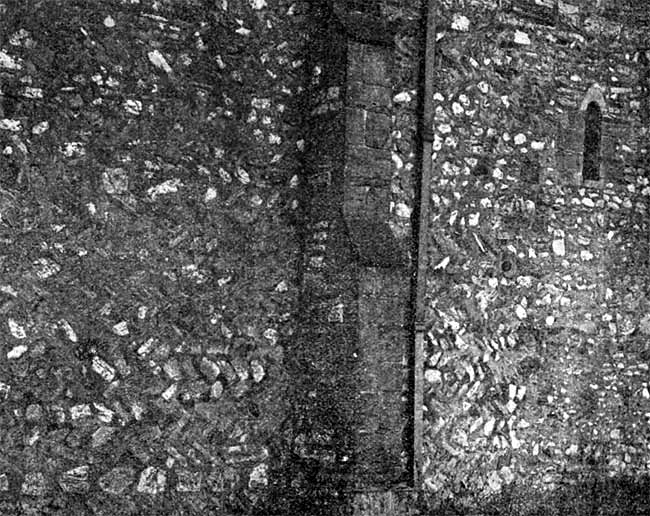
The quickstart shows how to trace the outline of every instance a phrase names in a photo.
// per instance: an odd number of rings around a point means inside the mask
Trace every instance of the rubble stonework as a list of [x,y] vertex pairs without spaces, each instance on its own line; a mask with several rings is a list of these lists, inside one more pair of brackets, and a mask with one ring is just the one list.
[[547,493],[594,479],[646,478],[650,466],[649,417],[650,253],[649,182],[650,64],[647,9],[633,0],[439,0],[436,4],[435,107],[433,173],[430,200],[425,367],[424,468],[415,492],[404,488],[409,478],[409,269],[418,163],[423,1],[309,2],[282,0],[0,0],[0,283],[0,514],[344,514],[353,500],[357,514],[416,513],[415,494],[426,509],[448,503],[480,510],[481,502],[520,491],[531,507]]
[[[547,491],[578,479],[648,474],[648,352],[644,321],[650,307],[648,295],[649,257],[648,176],[643,164],[648,127],[643,124],[643,51],[648,46],[643,28],[611,18],[590,3],[562,2],[554,12],[554,2],[539,2],[535,11],[525,2],[512,1],[497,9],[494,2],[438,3],[437,60],[431,203],[428,297],[429,336],[425,360],[425,467],[423,483],[432,500],[489,498],[513,487]],[[602,111],[599,179],[583,178],[584,124],[586,106],[596,101]]]
[[263,504],[270,471],[277,469],[281,425],[286,416],[284,349],[291,332],[299,243],[290,219],[294,214],[301,134],[294,120],[302,83],[302,6],[294,2],[57,1],[25,2],[0,1],[0,341],[2,345],[0,434],[1,514],[151,514],[246,513]]

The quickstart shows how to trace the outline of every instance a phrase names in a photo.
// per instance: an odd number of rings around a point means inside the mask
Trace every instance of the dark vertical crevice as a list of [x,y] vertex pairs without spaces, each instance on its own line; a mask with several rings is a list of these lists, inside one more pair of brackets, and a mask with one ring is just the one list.
[[[420,230],[419,226],[421,207],[418,201],[422,196],[422,177],[424,141],[423,134],[426,129],[423,118],[424,113],[425,67],[424,55],[426,50],[427,18],[427,1],[423,1],[421,7],[419,48],[421,49],[421,59],[418,60],[417,81],[418,100],[416,110],[416,119],[418,123],[415,140],[416,170],[420,171],[419,178],[414,183],[414,199],[412,215],[412,236],[410,244],[411,269],[410,282],[410,294],[407,324],[409,329],[409,339],[411,343],[415,342],[415,330],[417,306],[417,293],[419,248],[418,237]],[[415,470],[414,429],[415,359],[414,347],[412,345],[408,357],[408,366],[410,379],[408,391],[409,419],[407,431],[409,435],[407,449],[409,458],[408,469],[411,473]],[[414,479],[412,474],[409,482],[413,485]]]
[[583,157],[583,180],[589,180],[596,181],[600,179],[601,148],[602,114],[599,105],[595,102],[590,102],[585,112],[584,146]]

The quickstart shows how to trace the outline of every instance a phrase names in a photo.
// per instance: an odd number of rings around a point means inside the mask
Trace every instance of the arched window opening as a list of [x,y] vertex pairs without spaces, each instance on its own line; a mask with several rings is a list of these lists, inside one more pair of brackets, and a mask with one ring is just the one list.
[[601,145],[601,136],[602,116],[600,107],[597,102],[593,101],[588,104],[585,114],[584,147],[583,156],[583,171],[582,176],[583,180],[594,180],[596,181],[600,179]]

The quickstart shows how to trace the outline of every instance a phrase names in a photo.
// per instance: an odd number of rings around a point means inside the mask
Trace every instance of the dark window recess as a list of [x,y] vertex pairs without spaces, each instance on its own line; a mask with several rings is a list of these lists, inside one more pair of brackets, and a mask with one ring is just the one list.
[[381,16],[381,9],[380,0],[347,0],[347,4],[348,12],[353,13],[361,13],[377,17]]
[[601,142],[602,113],[599,106],[595,101],[588,104],[585,114],[584,149],[583,154],[583,167],[582,176],[583,180],[600,180]]

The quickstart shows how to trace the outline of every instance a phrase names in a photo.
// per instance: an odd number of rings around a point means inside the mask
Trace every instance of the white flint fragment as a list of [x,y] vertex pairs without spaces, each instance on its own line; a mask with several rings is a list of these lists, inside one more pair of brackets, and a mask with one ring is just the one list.
[[10,296],[14,297],[14,298],[18,296],[18,292],[10,285],[0,285],[0,292],[1,292]]
[[171,385],[161,394],[161,397],[167,401],[168,401],[175,397],[178,389],[177,383],[176,385],[175,383]]
[[450,262],[450,257],[448,256],[446,257],[434,267],[434,270],[445,270],[448,265]]
[[412,212],[411,208],[404,203],[398,203],[395,207],[395,212],[398,217],[403,218],[408,218],[411,216],[411,212]]
[[177,178],[167,180],[155,186],[148,189],[147,193],[152,200],[156,200],[157,196],[172,193],[176,193],[181,185],[182,186],[181,180]]
[[112,331],[113,329],[113,333],[119,336],[125,336],[129,335],[128,325],[126,321],[121,321],[113,326]]
[[236,175],[239,181],[243,184],[247,184],[251,181],[250,177],[248,173],[245,169],[241,167],[237,167],[236,171]]
[[514,36],[514,42],[521,45],[530,45],[531,43],[529,36],[525,33],[521,31],[517,30],[516,29]]
[[75,420],[79,419],[83,417],[90,417],[92,414],[90,406],[87,404],[81,404],[70,407],[71,420]]
[[552,241],[552,248],[555,255],[559,256],[563,256],[566,254],[565,245],[564,239],[557,239]]
[[275,345],[278,339],[278,331],[272,328],[268,328],[270,329],[265,330],[263,335],[267,340],[271,341],[272,344]]
[[34,99],[39,99],[43,98],[43,90],[40,88],[29,87],[25,87],[23,91],[23,96],[27,98]]
[[408,91],[404,91],[397,94],[393,97],[393,101],[396,103],[405,103],[409,102],[413,99]]
[[38,278],[43,280],[48,278],[60,272],[61,268],[58,264],[49,260],[45,258],[40,258],[34,262],[35,268],[35,272]]
[[469,19],[465,16],[458,13],[454,13],[451,27],[453,30],[465,32],[469,30],[470,23]]
[[508,389],[508,396],[511,400],[515,398],[517,391],[517,386],[513,384],[509,384]]
[[94,403],[94,406],[98,413],[97,418],[101,421],[105,423],[109,423],[113,420],[114,412],[102,404]]
[[7,119],[2,119],[0,122],[0,130],[5,130],[15,132],[21,131],[22,128],[19,120]]
[[432,384],[441,383],[442,381],[442,375],[440,371],[436,369],[427,369],[424,374],[424,377],[427,382]]
[[494,429],[496,421],[494,417],[490,417],[490,418],[485,424],[483,428],[483,434],[487,437],[489,437],[492,433]]
[[40,135],[47,131],[48,130],[50,126],[48,121],[43,121],[33,126],[31,132],[35,135]]
[[99,357],[95,356],[92,361],[92,369],[104,379],[105,381],[110,382],[115,378],[115,369],[111,366],[105,361]]
[[85,156],[86,152],[84,144],[81,142],[67,142],[61,149],[62,153],[69,158]]
[[525,143],[526,141],[526,136],[522,133],[518,133],[514,138],[514,143],[517,145],[521,145]]
[[527,312],[525,308],[522,305],[518,304],[515,309],[516,316],[520,319],[525,319],[527,316]]
[[172,69],[160,51],[156,49],[148,53],[148,57],[150,62],[156,67],[161,69],[168,74],[172,74]]
[[249,479],[249,488],[260,487],[266,486],[268,483],[268,466],[265,464],[259,464],[254,468],[250,474]]
[[166,475],[164,471],[155,467],[151,466],[142,471],[137,487],[137,492],[153,495],[159,494],[165,490],[166,480]]
[[104,189],[108,194],[113,195],[117,194],[117,195],[126,193],[128,191],[129,179],[127,171],[122,168],[107,168],[102,174],[102,182]]
[[256,383],[260,383],[265,376],[265,371],[262,363],[258,360],[252,360],[250,365],[251,367],[253,381]]
[[217,192],[215,188],[211,187],[209,187],[206,191],[204,197],[204,202],[207,203],[217,198]]
[[28,348],[28,347],[24,345],[20,345],[11,349],[7,354],[7,358],[10,359],[17,359],[27,352]]
[[23,327],[14,320],[10,318],[8,322],[9,329],[12,336],[17,339],[26,339],[26,333]]
[[585,261],[589,261],[593,259],[594,256],[593,255],[590,251],[586,250],[582,250],[580,253],[580,256],[581,260]]
[[12,70],[20,70],[22,67],[15,59],[4,51],[0,51],[0,68]]
[[69,340],[74,343],[78,342],[78,338],[74,330],[68,321],[64,319],[60,319],[58,323],[59,328],[63,330]]
[[131,114],[135,115],[139,115],[142,111],[142,102],[138,100],[129,99],[124,102],[123,106],[126,111]]

